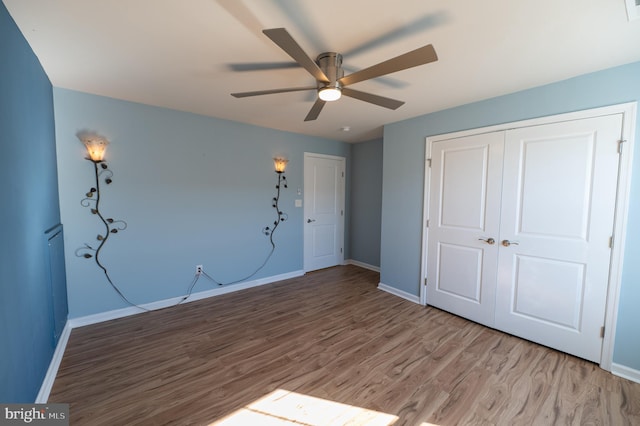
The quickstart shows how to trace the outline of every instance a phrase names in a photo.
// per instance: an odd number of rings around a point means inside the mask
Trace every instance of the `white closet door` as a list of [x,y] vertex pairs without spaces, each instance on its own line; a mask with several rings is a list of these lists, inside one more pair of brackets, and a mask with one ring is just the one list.
[[506,131],[500,235],[500,246],[495,313],[496,328],[595,362],[600,362],[602,345],[601,331],[604,321],[610,263],[610,239],[613,229],[619,157],[618,146],[622,124],[621,114]]
[[500,198],[504,133],[499,132],[434,142],[431,147],[431,165],[428,255],[427,266],[427,298],[429,304],[486,325],[493,326],[499,230]]

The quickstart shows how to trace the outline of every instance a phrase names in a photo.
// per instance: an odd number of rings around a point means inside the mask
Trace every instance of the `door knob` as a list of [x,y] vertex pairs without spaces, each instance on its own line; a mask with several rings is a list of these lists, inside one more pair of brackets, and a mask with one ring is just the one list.
[[307,219],[307,223],[311,223],[317,221],[314,219]]
[[483,241],[489,244],[489,245],[493,245],[495,243],[495,239],[491,238],[483,239],[484,238],[480,238],[477,240]]
[[504,240],[500,243],[505,247],[509,247],[511,245],[519,245],[519,243],[514,241]]

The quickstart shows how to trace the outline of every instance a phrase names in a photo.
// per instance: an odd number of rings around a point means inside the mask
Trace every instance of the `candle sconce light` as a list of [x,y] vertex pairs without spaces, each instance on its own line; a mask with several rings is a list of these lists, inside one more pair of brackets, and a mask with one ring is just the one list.
[[76,250],[76,256],[88,259],[93,258],[100,269],[102,269],[108,281],[118,294],[128,303],[134,306],[138,306],[129,301],[113,283],[106,268],[101,261],[100,257],[101,251],[111,235],[115,234],[126,229],[127,223],[122,220],[118,220],[108,217],[104,217],[100,209],[101,197],[101,183],[108,185],[112,183],[113,173],[109,168],[105,160],[106,151],[109,141],[104,137],[92,132],[81,132],[76,135],[84,145],[87,151],[86,159],[92,162],[94,169],[95,184],[89,190],[81,201],[81,206],[90,208],[91,213],[97,216],[104,226],[104,232],[97,235],[97,246],[87,244]]
[[277,174],[276,195],[272,200],[272,207],[277,211],[277,217],[273,224],[273,227],[268,226],[263,229],[264,234],[270,237],[270,241],[273,247],[275,247],[273,240],[273,234],[280,223],[284,221],[288,218],[287,214],[281,211],[279,205],[280,194],[281,188],[288,188],[285,173],[286,166],[288,162],[288,159],[281,157],[274,157],[274,163],[275,171]]

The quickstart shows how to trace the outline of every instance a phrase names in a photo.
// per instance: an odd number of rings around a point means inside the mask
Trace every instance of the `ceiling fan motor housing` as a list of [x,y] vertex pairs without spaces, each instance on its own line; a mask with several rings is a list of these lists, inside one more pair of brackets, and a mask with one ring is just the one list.
[[324,52],[317,56],[316,62],[325,75],[331,81],[327,82],[318,81],[318,89],[328,88],[341,89],[341,85],[338,80],[344,76],[344,71],[342,68],[342,57],[340,54],[333,52]]

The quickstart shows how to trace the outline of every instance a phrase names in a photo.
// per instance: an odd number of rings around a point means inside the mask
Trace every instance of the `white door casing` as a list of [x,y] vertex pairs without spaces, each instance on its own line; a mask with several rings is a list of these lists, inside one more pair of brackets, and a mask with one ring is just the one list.
[[[505,150],[504,193],[505,203],[500,203],[501,233],[493,247],[500,253],[496,292],[495,319],[508,333],[519,334],[512,327],[525,329],[523,337],[570,352],[563,344],[581,345],[570,340],[582,333],[599,336],[594,347],[579,349],[579,356],[599,362],[602,369],[611,370],[626,228],[635,125],[636,103],[612,106],[437,136],[427,138],[426,153],[422,276],[429,279],[429,285],[420,287],[421,303],[432,304],[432,237],[438,224],[433,212],[436,173],[433,168],[438,160],[434,154],[440,141],[456,139],[483,133],[503,132],[508,141]],[[615,122],[609,131],[600,129],[594,134],[590,128],[572,129],[568,134],[564,124],[558,124],[553,131],[564,136],[553,142],[537,135],[537,126],[585,119],[603,117],[596,126],[602,127],[603,122]],[[553,251],[565,253],[569,239],[574,250],[580,244],[576,235],[587,236],[589,248],[578,249],[586,253],[587,263],[605,259],[604,268],[591,265],[587,269],[574,259],[568,261],[561,256],[551,257]],[[550,208],[538,213],[542,199],[548,206],[563,207],[556,216]],[[602,152],[597,140],[608,139],[613,150]],[[528,297],[550,291],[555,293],[555,299]],[[531,252],[537,245],[553,248],[543,254]],[[549,148],[557,160],[564,158],[563,168],[554,163]],[[499,245],[504,239],[516,243],[507,247]],[[526,139],[527,143],[508,145],[519,138]],[[605,324],[604,338],[600,339],[600,327]],[[599,308],[589,306],[599,298]],[[544,309],[540,300],[551,301]],[[520,132],[534,131],[529,137]],[[594,239],[606,243],[595,245]],[[534,280],[533,270],[540,276]],[[615,244],[609,246],[611,236]]]
[[345,158],[333,156],[309,153],[305,153],[304,162],[304,186],[305,196],[303,224],[304,228],[304,271],[307,272],[341,264],[344,262],[344,214],[345,192]]

